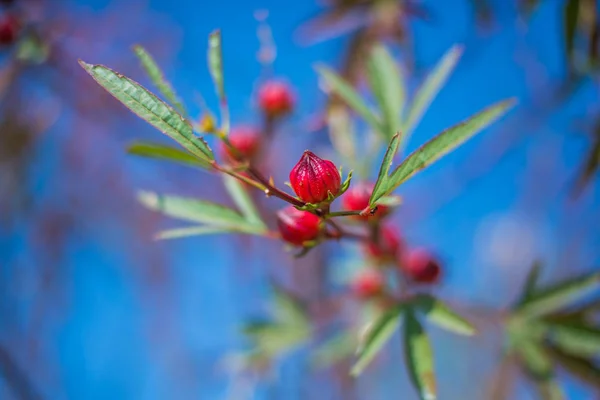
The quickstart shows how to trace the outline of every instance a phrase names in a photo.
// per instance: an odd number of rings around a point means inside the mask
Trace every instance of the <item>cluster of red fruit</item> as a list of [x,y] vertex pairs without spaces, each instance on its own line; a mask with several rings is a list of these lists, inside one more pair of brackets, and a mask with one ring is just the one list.
[[[0,45],[5,46],[9,45],[14,43],[18,37],[21,29],[21,23],[18,17],[11,12],[5,11],[0,16]],[[7,6],[11,5],[16,1],[12,0],[0,0],[0,4]]]
[[[439,263],[427,250],[420,248],[408,249],[396,230],[381,223],[391,211],[389,207],[381,205],[368,215],[363,215],[365,210],[369,210],[369,201],[374,185],[367,183],[359,183],[351,187],[342,197],[343,210],[357,213],[351,217],[355,222],[369,225],[371,234],[364,241],[364,252],[375,266],[396,265],[407,279],[415,283],[430,284],[437,282],[441,272]],[[290,185],[300,201],[328,210],[332,200],[340,194],[342,183],[340,172],[332,161],[321,159],[307,149],[289,174]],[[291,205],[277,212],[278,228],[282,239],[290,244],[297,246],[306,246],[317,241],[327,233],[324,219],[318,213],[300,210]],[[224,156],[231,161],[253,161],[261,151],[262,137],[260,130],[250,127],[239,127],[232,130],[228,137],[229,143],[222,148]],[[294,98],[289,87],[280,81],[272,81],[265,84],[260,88],[258,102],[264,115],[273,120],[281,117],[291,112],[294,105]],[[352,285],[354,293],[359,297],[364,299],[377,297],[385,293],[385,279],[380,267],[366,270],[356,278]]]

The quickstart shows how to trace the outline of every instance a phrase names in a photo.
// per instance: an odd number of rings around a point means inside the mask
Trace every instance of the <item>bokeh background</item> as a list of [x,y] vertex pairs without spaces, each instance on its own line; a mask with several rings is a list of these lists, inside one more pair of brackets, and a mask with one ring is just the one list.
[[[103,92],[77,64],[77,59],[106,65],[148,84],[130,47],[140,43],[154,55],[185,102],[199,116],[203,100],[215,110],[217,102],[206,64],[207,35],[216,28],[223,29],[226,86],[234,125],[261,122],[254,96],[259,83],[272,76],[283,78],[294,88],[298,102],[294,114],[279,127],[267,159],[277,183],[287,180],[287,174],[305,148],[333,158],[328,136],[319,123],[327,102],[312,65],[318,61],[342,70],[354,32],[374,22],[366,10],[351,13],[334,25],[314,18],[326,11],[329,3],[312,1],[224,0],[218,2],[150,0],[15,0],[20,15],[26,19],[31,50],[4,45],[0,81],[0,399],[353,399],[416,398],[404,371],[399,343],[392,342],[384,357],[355,382],[349,382],[338,369],[312,370],[306,360],[307,348],[298,349],[260,377],[239,374],[230,359],[249,345],[239,327],[246,318],[267,313],[271,280],[295,289],[308,302],[319,302],[328,288],[341,289],[348,269],[335,267],[353,251],[337,244],[297,261],[277,241],[229,235],[195,237],[172,241],[153,241],[155,231],[175,225],[163,217],[140,207],[134,196],[139,188],[226,201],[219,177],[176,166],[129,157],[123,149],[134,139],[167,140]],[[483,333],[467,339],[432,330],[441,399],[486,399],[502,348],[501,328],[485,321],[485,310],[506,307],[515,297],[533,260],[544,262],[543,282],[594,269],[600,261],[600,218],[597,175],[592,173],[584,186],[579,185],[582,170],[599,138],[594,131],[600,118],[598,76],[591,73],[571,81],[562,20],[564,0],[540,1],[529,15],[518,0],[430,0],[417,3],[427,12],[398,18],[399,34],[386,40],[406,69],[412,89],[453,43],[466,46],[462,60],[410,139],[409,151],[445,128],[502,98],[517,96],[520,104],[509,116],[402,187],[403,205],[393,218],[408,242],[433,249],[443,261],[444,280],[434,293],[473,312]],[[569,399],[591,399],[598,392],[561,374]],[[534,391],[519,377],[512,398],[536,398]],[[260,59],[259,49],[276,50],[273,64]],[[280,200],[270,199],[264,202],[277,209]]]

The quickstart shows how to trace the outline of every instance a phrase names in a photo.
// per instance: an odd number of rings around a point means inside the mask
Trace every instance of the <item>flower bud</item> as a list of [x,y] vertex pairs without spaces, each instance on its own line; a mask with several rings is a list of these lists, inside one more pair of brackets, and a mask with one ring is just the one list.
[[341,183],[341,177],[339,172],[335,165],[330,161],[321,159],[310,151],[306,150],[296,165],[290,173],[290,183],[292,188],[299,198],[308,203],[318,204],[326,200],[330,192],[334,196],[339,192]]
[[5,14],[0,17],[0,45],[8,45],[13,43],[17,39],[20,29],[20,24],[17,18],[10,14]]
[[295,245],[302,246],[304,242],[316,239],[319,235],[321,228],[321,219],[317,216],[309,212],[299,210],[292,206],[288,206],[277,213],[278,228],[283,239],[289,243]]
[[390,226],[383,226],[380,231],[378,243],[371,242],[367,243],[365,250],[368,255],[373,258],[382,260],[384,261],[395,260],[397,256],[403,252],[404,246],[403,241],[397,231]]
[[353,294],[360,299],[369,299],[379,295],[383,292],[384,284],[384,280],[382,276],[379,272],[372,270],[366,270],[357,275],[351,285]]
[[[361,211],[367,208],[369,204],[370,197],[374,188],[374,184],[365,182],[361,182],[351,186],[342,198],[342,205],[345,210],[352,211]],[[389,208],[383,205],[379,205],[374,215],[361,217],[362,216],[352,216],[356,219],[365,220],[375,218],[381,218],[389,213]]]
[[239,161],[247,159],[251,159],[257,154],[260,149],[261,141],[261,136],[259,131],[254,128],[246,126],[241,126],[233,129],[228,136],[228,139],[233,147],[237,150],[237,154],[224,143],[222,143],[222,153],[224,157],[233,160]]
[[285,115],[292,111],[295,102],[294,97],[289,87],[286,83],[279,81],[268,81],[263,84],[259,90],[258,97],[260,107],[266,115],[273,117],[277,117]]
[[420,283],[426,283],[430,284],[435,283],[439,280],[441,273],[441,269],[438,262],[429,251],[423,248],[417,248],[409,251],[401,258],[401,268],[408,277],[414,281]]

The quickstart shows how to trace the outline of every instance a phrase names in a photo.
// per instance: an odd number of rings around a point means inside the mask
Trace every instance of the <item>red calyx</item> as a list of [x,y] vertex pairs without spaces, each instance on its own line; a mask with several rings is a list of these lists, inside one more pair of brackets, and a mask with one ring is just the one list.
[[321,219],[317,216],[309,212],[298,210],[292,206],[288,206],[277,213],[278,228],[282,237],[285,241],[294,245],[302,246],[304,242],[316,239],[320,233],[321,225]]
[[351,285],[353,294],[357,297],[363,299],[369,299],[378,296],[383,292],[384,284],[384,280],[382,276],[379,272],[372,270],[366,270],[359,274],[354,280]]
[[13,43],[17,39],[20,29],[20,24],[17,18],[10,14],[5,14],[0,17],[0,45],[8,45]]
[[[350,211],[362,211],[368,207],[371,194],[374,188],[374,184],[365,182],[361,182],[352,186],[351,186],[342,198],[342,204],[344,209]],[[381,218],[389,213],[389,208],[385,206],[381,205],[377,207],[377,211],[371,216],[355,216],[352,218],[364,220],[371,218]]]
[[393,259],[395,260],[398,254],[403,252],[404,244],[398,232],[390,226],[382,226],[380,233],[379,241],[377,244],[372,242],[367,243],[365,250],[367,254],[373,258],[389,260]]
[[233,128],[228,137],[228,138],[232,146],[237,150],[238,154],[236,154],[226,145],[222,142],[222,152],[225,157],[234,160],[239,161],[253,158],[257,154],[260,149],[261,143],[261,136],[259,131],[252,127],[244,126]]
[[318,204],[324,201],[328,198],[328,193],[335,195],[338,193],[341,185],[341,177],[339,172],[335,165],[330,161],[321,159],[310,151],[306,150],[296,165],[290,173],[290,183],[295,193],[304,201],[308,203]]
[[264,113],[271,117],[277,117],[282,116],[292,111],[295,102],[294,97],[289,87],[286,83],[279,81],[268,81],[261,86],[258,95],[260,108],[262,109]]
[[438,262],[429,251],[423,248],[417,248],[409,251],[402,257],[400,266],[406,275],[415,282],[432,284],[438,282],[441,274],[441,268]]

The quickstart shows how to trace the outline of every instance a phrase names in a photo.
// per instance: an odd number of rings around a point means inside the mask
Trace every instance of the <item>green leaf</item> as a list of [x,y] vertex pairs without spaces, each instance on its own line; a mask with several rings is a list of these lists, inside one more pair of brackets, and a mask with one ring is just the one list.
[[173,162],[206,169],[211,169],[211,165],[203,159],[198,158],[187,152],[176,148],[155,143],[138,141],[133,143],[128,147],[127,152],[130,154],[148,158]]
[[187,115],[187,112],[181,101],[176,94],[170,83],[166,79],[163,72],[150,54],[140,45],[136,45],[134,48],[134,52],[139,59],[144,69],[154,85],[158,88],[159,91],[164,97],[167,100],[184,115]]
[[517,349],[518,354],[523,364],[530,376],[536,380],[541,381],[551,379],[553,375],[553,366],[552,361],[544,349],[538,342],[522,337],[518,344]]
[[564,17],[563,15],[564,23],[565,51],[569,64],[573,64],[574,54],[574,47],[580,8],[580,0],[567,0],[564,10]]
[[335,149],[344,160],[344,164],[352,164],[352,166],[356,166],[357,161],[356,156],[356,147],[355,149],[356,137],[354,127],[347,108],[341,105],[336,104],[331,106],[327,112],[328,131],[332,144]]
[[549,329],[549,339],[553,342],[560,348],[566,352],[575,355],[587,357],[595,357],[600,356],[600,329],[582,324],[552,324]]
[[264,231],[268,230],[260,215],[251,197],[240,181],[235,178],[225,174],[223,178],[225,187],[234,202],[248,223],[249,223]]
[[388,187],[389,175],[389,171],[395,155],[396,155],[400,141],[398,133],[393,136],[387,149],[381,164],[377,180],[370,198],[369,203],[370,207],[374,207],[381,198],[389,194]]
[[405,319],[404,340],[405,360],[411,380],[418,392],[420,400],[433,400],[437,398],[437,394],[433,355],[432,349],[428,338],[422,326],[415,316],[412,310],[407,310]]
[[301,330],[306,329],[310,329],[310,322],[304,308],[300,302],[290,294],[278,286],[273,286],[275,301],[275,317],[278,322],[289,327],[294,327]]
[[406,98],[405,88],[401,72],[391,54],[381,45],[376,45],[372,50],[369,58],[367,61],[367,76],[373,93],[379,104],[383,118],[382,129],[385,136],[390,137],[401,129],[401,117]]
[[336,364],[350,357],[353,353],[356,347],[357,341],[354,334],[348,331],[345,331],[335,336],[319,346],[312,352],[311,363],[318,368],[325,368]]
[[416,150],[411,154],[394,170],[389,178],[385,180],[385,186],[376,189],[371,197],[371,204],[374,204],[381,197],[390,193],[403,183],[420,171],[439,159],[463,143],[498,119],[508,111],[515,104],[515,100],[509,99],[498,103],[488,108],[473,116],[467,120],[444,131]]
[[430,322],[444,329],[458,334],[470,336],[476,334],[476,329],[465,319],[449,308],[446,304],[430,295],[423,294],[416,297],[412,302],[415,309],[421,311]]
[[101,65],[92,65],[79,60],[80,65],[104,88],[133,112],[159,130],[175,140],[194,155],[207,162],[214,160],[214,155],[204,140],[195,136],[190,123],[173,109],[136,82]]
[[404,125],[404,135],[405,140],[410,135],[425,113],[443,86],[454,69],[461,55],[463,50],[461,46],[453,46],[443,57],[433,70],[427,77],[420,88],[416,93],[408,112],[408,116]]
[[600,283],[600,273],[594,272],[570,279],[550,287],[543,290],[538,290],[530,300],[519,306],[517,309],[518,314],[526,318],[532,318],[554,312],[580,298],[592,290],[598,287]]
[[402,313],[405,308],[405,305],[400,304],[393,307],[380,316],[377,320],[373,322],[368,326],[366,334],[357,352],[357,360],[351,370],[350,374],[355,377],[361,374],[366,367],[383,347],[395,332],[399,324]]
[[527,302],[534,294],[535,290],[539,277],[542,265],[540,261],[536,261],[532,266],[528,274],[521,292],[521,296],[517,303],[518,305]]
[[371,128],[377,132],[382,133],[380,124],[377,117],[369,107],[357,91],[346,81],[332,70],[322,65],[316,67],[317,72],[324,81],[329,89],[336,94],[352,109],[371,126]]
[[569,354],[552,345],[546,347],[549,355],[556,364],[558,364],[570,374],[587,384],[600,389],[600,367],[590,359]]
[[211,76],[215,86],[217,94],[222,102],[225,101],[226,97],[224,87],[223,62],[222,55],[222,43],[220,30],[216,30],[209,35],[208,64]]
[[264,322],[247,324],[244,328],[245,333],[252,339],[260,351],[272,357],[278,356],[292,350],[296,347],[300,345],[308,339],[308,331],[303,330],[293,329],[287,326],[274,323]]
[[143,205],[152,210],[158,211],[168,216],[197,223],[203,223],[215,228],[222,228],[237,232],[256,234],[260,233],[256,227],[248,223],[243,216],[231,209],[221,205],[207,201],[175,196],[169,196],[159,195],[153,192],[141,191],[138,195],[138,199]]
[[232,229],[220,227],[206,226],[190,226],[192,227],[177,228],[166,230],[160,231],[155,235],[155,239],[158,240],[176,239],[193,236],[213,234],[228,233],[236,232]]

